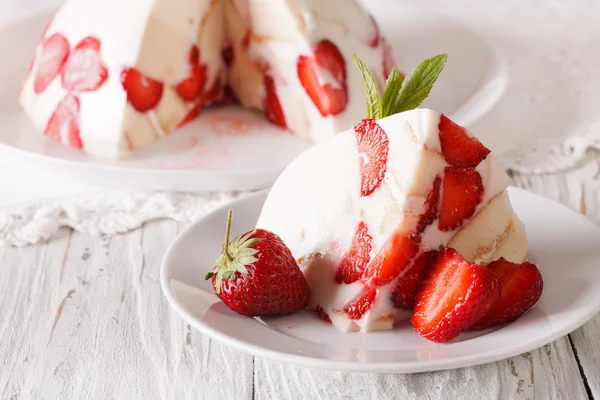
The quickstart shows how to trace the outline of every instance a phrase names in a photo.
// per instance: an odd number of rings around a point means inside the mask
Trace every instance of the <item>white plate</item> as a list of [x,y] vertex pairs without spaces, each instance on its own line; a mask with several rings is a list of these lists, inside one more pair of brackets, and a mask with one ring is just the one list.
[[[0,54],[11,54],[2,59],[0,78],[0,147],[5,157],[13,156],[41,169],[54,171],[58,175],[91,184],[143,189],[192,191],[213,190],[248,190],[269,187],[287,164],[310,144],[271,125],[260,115],[233,107],[203,113],[199,119],[176,134],[153,145],[126,161],[114,162],[93,157],[55,143],[38,134],[17,103],[18,92],[35,46],[54,11],[43,13],[0,28]],[[399,53],[404,56],[406,66],[411,68],[424,59],[442,52],[449,53],[448,64],[426,105],[450,115],[458,122],[468,125],[490,109],[503,93],[506,81],[506,69],[494,51],[479,37],[461,27],[402,2],[391,2],[387,0],[370,0],[366,3],[370,7]]]
[[192,225],[175,240],[165,256],[161,269],[161,284],[166,298],[179,315],[195,328],[213,338],[245,352],[262,357],[309,367],[344,371],[413,373],[463,367],[495,361],[527,352],[559,338],[578,328],[600,311],[600,229],[582,216],[564,206],[529,192],[511,187],[509,193],[516,212],[526,225],[530,247],[530,260],[540,266],[545,282],[545,288],[540,302],[528,313],[513,323],[492,331],[463,334],[450,343],[438,344],[420,338],[407,320],[391,331],[368,333],[343,333],[319,319],[311,312],[303,312],[287,316],[260,320],[237,315],[217,298],[210,283],[203,278],[220,252],[227,208],[234,210],[232,233],[236,235],[253,229],[268,191],[263,191],[218,210]]

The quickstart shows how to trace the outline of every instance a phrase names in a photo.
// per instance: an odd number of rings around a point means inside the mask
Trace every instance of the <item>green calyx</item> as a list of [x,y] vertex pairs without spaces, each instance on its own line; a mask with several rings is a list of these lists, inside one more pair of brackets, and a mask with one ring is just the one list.
[[257,261],[256,255],[259,251],[251,247],[263,239],[251,237],[255,234],[254,230],[234,238],[231,244],[229,240],[232,217],[232,210],[228,211],[225,239],[223,246],[221,255],[215,261],[215,267],[213,271],[208,273],[205,277],[206,281],[210,279],[214,276],[216,276],[215,286],[217,295],[220,293],[221,285],[223,280],[235,281],[237,277],[237,273],[246,274],[248,271],[246,266]]
[[447,58],[447,54],[440,54],[424,61],[413,70],[403,79],[394,66],[387,79],[384,94],[380,97],[375,79],[364,62],[353,54],[353,59],[361,73],[367,104],[367,118],[378,119],[417,108],[427,97],[445,65]]

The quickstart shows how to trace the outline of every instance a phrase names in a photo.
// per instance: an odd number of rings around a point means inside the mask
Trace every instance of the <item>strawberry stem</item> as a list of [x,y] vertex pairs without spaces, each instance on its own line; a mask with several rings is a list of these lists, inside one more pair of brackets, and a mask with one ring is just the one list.
[[230,230],[232,219],[232,211],[230,208],[228,211],[225,236],[224,249],[223,247],[224,254],[228,261],[232,261],[233,258],[229,252],[229,248]]

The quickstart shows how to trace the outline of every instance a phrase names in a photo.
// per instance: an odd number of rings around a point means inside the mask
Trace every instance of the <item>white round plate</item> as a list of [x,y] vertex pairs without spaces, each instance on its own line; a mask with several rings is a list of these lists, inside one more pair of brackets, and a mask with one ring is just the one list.
[[[0,28],[0,54],[11,54],[3,59],[0,75],[0,149],[5,157],[13,156],[41,169],[54,171],[56,175],[93,184],[142,189],[194,191],[215,190],[248,190],[269,187],[283,169],[310,144],[267,123],[261,115],[234,107],[204,112],[199,119],[175,134],[150,146],[127,160],[116,162],[93,157],[50,141],[39,134],[28,120],[17,102],[18,92],[35,46],[54,11],[49,11]],[[506,79],[506,69],[494,51],[479,37],[459,26],[400,1],[391,3],[387,0],[368,0],[367,4],[409,69],[425,58],[444,52],[449,54],[448,64],[431,96],[424,105],[445,112],[461,124],[468,125],[485,113],[497,102],[504,90]]]
[[499,329],[463,334],[448,344],[434,343],[420,337],[406,320],[391,331],[366,333],[341,333],[329,324],[319,320],[313,312],[306,311],[282,317],[257,319],[242,316],[231,311],[214,293],[211,283],[203,279],[221,250],[227,208],[232,207],[234,215],[232,229],[234,235],[253,229],[267,194],[263,191],[220,209],[193,224],[174,241],[164,258],[161,270],[161,284],[166,298],[179,315],[199,331],[230,346],[257,356],[304,366],[342,371],[411,373],[464,367],[500,360],[532,350],[559,338],[578,328],[600,311],[600,273],[597,266],[600,261],[600,229],[584,217],[565,207],[532,193],[511,187],[508,192],[516,212],[526,225],[530,248],[530,260],[540,267],[546,285],[540,301],[532,310],[516,321]]

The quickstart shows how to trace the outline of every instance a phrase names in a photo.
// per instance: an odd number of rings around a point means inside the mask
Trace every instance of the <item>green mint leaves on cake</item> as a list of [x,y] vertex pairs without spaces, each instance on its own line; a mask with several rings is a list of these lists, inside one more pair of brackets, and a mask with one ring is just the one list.
[[378,119],[417,108],[428,96],[444,67],[447,59],[447,54],[440,54],[424,61],[414,69],[403,79],[394,66],[387,79],[384,94],[380,97],[374,77],[361,59],[353,55],[353,59],[361,73],[367,104],[367,118]]

